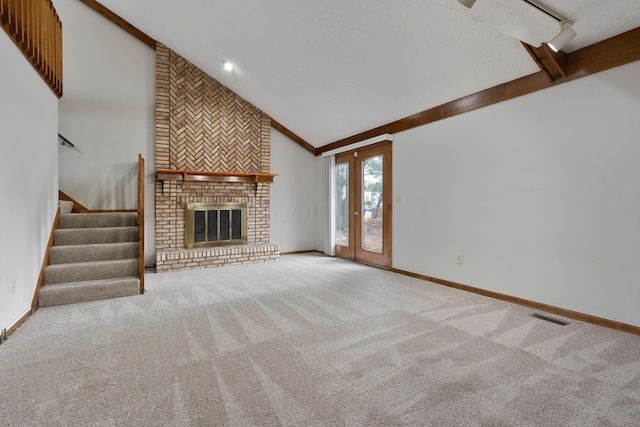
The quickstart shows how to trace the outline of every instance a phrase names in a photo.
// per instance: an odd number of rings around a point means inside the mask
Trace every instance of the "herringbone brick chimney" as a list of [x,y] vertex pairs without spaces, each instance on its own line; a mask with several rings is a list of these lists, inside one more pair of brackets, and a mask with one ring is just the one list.
[[[270,118],[260,110],[159,42],[156,51],[156,169],[163,169],[217,172],[270,173]],[[156,259],[158,271],[170,271],[267,260],[278,258],[278,246],[270,243],[270,188],[268,183],[196,182],[192,181],[156,181]],[[214,248],[185,249],[184,210],[187,202],[214,203],[239,202],[248,203],[248,245]]]

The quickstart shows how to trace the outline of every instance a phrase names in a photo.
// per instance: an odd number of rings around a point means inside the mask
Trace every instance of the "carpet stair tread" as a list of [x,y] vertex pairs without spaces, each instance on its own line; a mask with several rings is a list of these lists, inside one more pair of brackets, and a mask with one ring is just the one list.
[[116,212],[112,213],[75,213],[60,215],[59,220],[59,229],[82,228],[118,227],[137,226],[137,213],[133,212]]
[[139,230],[137,226],[128,226],[124,227],[108,227],[86,228],[59,229],[54,232],[54,241],[56,246],[77,245],[87,244],[106,243],[138,242],[139,238]]
[[44,270],[44,285],[39,289],[38,302],[41,307],[135,295],[139,293],[139,232],[137,212],[73,213],[69,213],[68,203],[61,203],[58,228],[54,233],[54,246],[49,249],[49,264]]
[[139,280],[137,276],[130,276],[121,278],[80,281],[78,282],[69,282],[53,284],[48,284],[42,287],[39,292],[39,303],[40,307],[44,307],[113,298],[137,295],[139,292]]
[[76,263],[81,262],[99,261],[134,258],[138,256],[139,246],[139,242],[123,242],[121,243],[108,243],[92,244],[74,245],[56,246],[52,247],[49,253],[50,264]]
[[132,259],[113,260],[82,262],[73,263],[55,264],[47,266],[44,270],[44,280],[45,286],[51,284],[70,282],[75,282],[97,280],[122,277],[130,276],[134,276],[138,274],[138,258],[130,258]]

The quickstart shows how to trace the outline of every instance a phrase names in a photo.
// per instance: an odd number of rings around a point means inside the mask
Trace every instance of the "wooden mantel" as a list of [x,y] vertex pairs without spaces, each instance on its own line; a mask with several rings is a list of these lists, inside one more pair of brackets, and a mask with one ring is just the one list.
[[168,181],[173,181],[177,180],[184,181],[201,181],[224,182],[259,182],[272,183],[275,176],[279,174],[256,173],[234,172],[216,172],[202,171],[180,170],[156,169],[156,176],[157,180]]

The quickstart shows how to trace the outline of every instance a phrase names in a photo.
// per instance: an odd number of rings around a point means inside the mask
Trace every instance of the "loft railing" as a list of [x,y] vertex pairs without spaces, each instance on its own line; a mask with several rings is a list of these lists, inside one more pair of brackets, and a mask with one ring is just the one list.
[[62,77],[62,24],[51,0],[0,0],[0,25],[47,84],[58,98],[62,97],[63,92]]
[[144,248],[144,185],[145,184],[144,173],[145,168],[144,159],[140,153],[138,159],[138,181],[137,185],[138,195],[138,209],[139,241],[139,278],[140,284],[139,293],[142,294],[145,292],[144,283],[145,263]]

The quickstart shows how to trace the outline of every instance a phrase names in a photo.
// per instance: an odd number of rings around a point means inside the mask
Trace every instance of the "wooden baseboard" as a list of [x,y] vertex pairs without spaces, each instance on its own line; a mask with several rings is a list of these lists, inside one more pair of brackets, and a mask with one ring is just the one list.
[[14,325],[7,329],[6,336],[7,337],[14,333],[20,326],[26,322],[26,320],[38,310],[38,294],[40,289],[44,284],[44,270],[49,264],[49,250],[53,245],[55,232],[58,228],[59,222],[60,209],[58,207],[56,213],[43,259],[38,279],[32,300],[31,309],[20,318]]
[[26,313],[12,326],[8,329],[7,329],[6,333],[5,338],[9,337],[12,334],[23,324],[25,323],[28,318],[34,313],[33,309]]
[[29,315],[35,313],[38,308],[38,295],[39,291],[44,284],[44,270],[49,264],[49,252],[51,248],[54,244],[55,231],[59,228],[59,224],[60,208],[58,208],[54,220],[45,252],[42,263],[32,302],[31,309]]
[[635,326],[611,320],[558,307],[491,291],[433,277],[393,268],[391,271],[407,276],[412,277],[469,292],[512,303],[558,315],[584,322],[636,335],[640,335],[640,327]]
[[72,212],[77,213],[87,213],[89,210],[70,196],[60,190],[59,189],[59,194],[58,196],[59,200],[68,201],[68,202],[72,202],[73,204]]
[[280,254],[281,256],[288,255],[302,254],[309,253],[317,253],[324,254],[323,252],[316,250],[302,250],[300,251],[282,252]]

